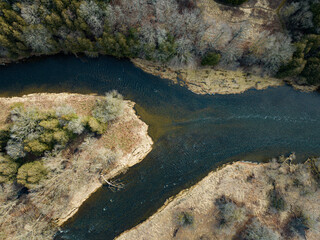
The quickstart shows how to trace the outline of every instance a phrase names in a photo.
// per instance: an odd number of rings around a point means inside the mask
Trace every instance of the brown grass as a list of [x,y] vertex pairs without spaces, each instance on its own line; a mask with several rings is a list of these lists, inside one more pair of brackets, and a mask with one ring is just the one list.
[[[189,190],[184,190],[173,199],[168,200],[166,204],[155,214],[147,220],[134,228],[120,235],[117,240],[153,239],[157,240],[182,239],[201,239],[201,237],[206,237],[206,239],[240,239],[238,234],[245,231],[248,223],[252,221],[257,221],[262,225],[283,236],[283,239],[300,239],[296,237],[292,238],[287,236],[286,231],[288,220],[292,214],[292,209],[298,209],[304,213],[310,220],[310,228],[306,232],[307,239],[320,239],[320,190],[311,173],[309,166],[306,164],[289,165],[285,163],[281,164],[276,162],[263,164],[257,164],[241,162],[236,162],[210,174]],[[219,223],[220,217],[219,212],[219,208],[215,203],[222,195],[234,202],[237,206],[246,208],[247,221],[231,224],[226,227],[220,227]],[[270,211],[268,193],[273,187],[272,182],[274,182],[276,187],[281,193],[287,205],[286,210],[281,212]],[[188,228],[180,228],[176,231],[177,227],[171,220],[176,212],[189,211],[194,217],[194,223],[192,227]],[[294,182],[297,177],[303,184],[297,187]],[[303,194],[304,190],[309,190],[307,194]]]

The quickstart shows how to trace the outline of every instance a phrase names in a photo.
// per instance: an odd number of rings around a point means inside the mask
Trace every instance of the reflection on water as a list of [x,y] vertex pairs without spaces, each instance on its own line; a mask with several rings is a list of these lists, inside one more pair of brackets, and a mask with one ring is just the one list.
[[120,233],[142,221],[151,215],[163,204],[166,199],[198,181],[221,163],[238,159],[255,160],[265,160],[270,157],[295,151],[301,160],[310,155],[320,155],[320,96],[316,93],[305,93],[297,92],[288,87],[283,87],[261,91],[249,91],[240,95],[228,95],[202,96],[196,95],[178,86],[168,86],[168,82],[144,73],[129,62],[106,57],[80,60],[72,57],[53,57],[22,64],[15,64],[8,67],[0,67],[0,77],[1,83],[0,96],[19,95],[38,91],[93,93],[103,94],[107,90],[116,89],[126,97],[136,102],[136,109],[141,118],[150,126],[149,132],[155,142],[153,149],[143,162],[135,166],[119,178],[125,185],[125,189],[115,193],[104,187],[97,191],[80,209],[77,215],[65,225],[62,232],[57,234],[56,239],[112,239]]

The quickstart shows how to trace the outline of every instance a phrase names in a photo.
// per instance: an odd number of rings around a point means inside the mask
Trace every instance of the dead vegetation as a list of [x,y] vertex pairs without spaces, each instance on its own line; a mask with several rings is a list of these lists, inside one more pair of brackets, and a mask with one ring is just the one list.
[[[170,200],[154,215],[138,226],[120,235],[117,239],[201,239],[244,239],[249,240],[306,239],[320,239],[320,202],[319,175],[320,158],[312,158],[303,164],[293,164],[294,154],[287,158],[282,156],[277,159],[272,159],[269,163],[261,164],[242,162],[236,162],[210,174],[191,189],[183,191],[176,197]],[[178,227],[177,223],[168,221],[172,217],[185,212],[193,218],[192,224],[187,227]]]

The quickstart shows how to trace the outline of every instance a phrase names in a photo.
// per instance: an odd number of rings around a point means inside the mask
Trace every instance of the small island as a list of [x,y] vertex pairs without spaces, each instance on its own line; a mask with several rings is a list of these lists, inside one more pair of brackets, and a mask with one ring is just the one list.
[[197,184],[189,189],[183,191],[175,197],[168,200],[163,207],[147,220],[134,228],[125,232],[117,238],[117,240],[138,239],[162,240],[177,239],[198,239],[205,240],[214,239],[269,240],[292,239],[319,239],[320,217],[320,158],[310,158],[305,164],[293,164],[294,154],[287,158],[282,156],[267,163],[261,164],[245,162],[236,162],[222,167],[216,171],[211,173]]
[[0,239],[30,239],[34,236],[45,239],[50,239],[61,225],[77,212],[82,203],[103,184],[107,184],[111,187],[118,187],[119,185],[109,180],[142,160],[151,151],[152,141],[147,132],[148,126],[137,117],[133,109],[134,103],[130,101],[125,101],[119,93],[112,91],[103,96],[72,94],[65,93],[55,94],[32,94],[21,97],[5,98],[0,98],[1,151],[0,160],[0,187],[2,192],[0,202],[2,218],[0,220]]

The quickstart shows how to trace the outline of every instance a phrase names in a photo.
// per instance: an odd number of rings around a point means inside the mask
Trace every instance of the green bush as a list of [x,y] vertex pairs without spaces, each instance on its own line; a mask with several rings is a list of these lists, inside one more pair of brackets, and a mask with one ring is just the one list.
[[12,121],[8,131],[2,131],[0,137],[0,145],[5,147],[6,153],[14,160],[22,159],[26,157],[40,157],[46,152],[52,150],[55,146],[64,147],[77,135],[81,134],[85,129],[85,124],[91,132],[102,134],[106,131],[108,123],[122,115],[124,107],[124,102],[122,97],[117,91],[113,91],[106,94],[104,98],[97,101],[96,105],[92,111],[92,116],[88,116],[83,119],[78,117],[73,108],[69,106],[65,106],[59,107],[54,111],[43,112],[36,109],[26,109],[20,104],[12,108],[10,116]]
[[301,74],[304,69],[307,62],[305,59],[301,58],[293,58],[287,65],[280,67],[279,73],[278,71],[277,76],[277,77],[282,78],[287,77],[291,77],[296,76]]
[[53,133],[53,138],[57,143],[58,144],[63,146],[67,144],[70,139],[68,132],[64,130],[58,130]]
[[[46,174],[46,170],[39,158],[51,151],[57,149],[62,149],[68,145],[76,136],[84,132],[87,126],[86,133],[91,132],[99,134],[103,134],[107,129],[108,122],[118,117],[123,113],[124,103],[122,96],[115,91],[112,91],[99,101],[93,110],[93,114],[100,118],[98,119],[92,116],[87,116],[81,119],[71,107],[67,106],[59,107],[54,111],[40,111],[37,109],[25,109],[21,104],[13,106],[10,115],[11,119],[11,123],[8,129],[0,132],[0,145],[6,147],[1,149],[3,153],[7,154],[8,158],[0,154],[0,183],[11,181],[17,178],[17,182],[29,188],[34,187]],[[111,165],[117,157],[105,151],[99,151],[96,160],[105,166]],[[80,143],[75,140],[75,144]],[[19,168],[19,164],[24,164]]]
[[39,127],[40,126],[47,130],[54,130],[58,128],[59,126],[59,120],[57,119],[47,119],[49,120],[44,120],[39,123]]
[[204,65],[214,66],[218,64],[221,58],[221,55],[219,53],[211,52],[209,53],[207,53],[203,58],[201,62],[201,65],[206,66]]
[[54,141],[53,132],[49,132],[47,131],[43,133],[39,136],[39,138],[40,142],[44,143],[50,146],[51,146],[51,145]]
[[107,129],[107,123],[103,123],[99,122],[96,118],[92,117],[89,117],[88,120],[87,120],[90,131],[91,131],[98,134],[103,134]]
[[28,141],[24,141],[24,151],[31,153],[32,153],[37,156],[39,156],[44,152],[50,150],[50,148],[47,144],[43,143],[40,141],[35,139],[35,140]]
[[17,163],[12,161],[8,158],[3,156],[4,155],[0,155],[0,183],[1,183],[9,182],[15,179],[17,171],[18,171],[18,165]]
[[176,223],[180,226],[183,226],[184,227],[192,225],[194,223],[194,219],[193,215],[189,212],[182,211],[184,212],[178,212],[180,213],[176,214],[175,219]]
[[18,169],[17,180],[18,183],[21,184],[30,189],[37,185],[40,181],[42,179],[47,175],[47,171],[41,161],[36,161],[28,163],[27,163],[23,165]]
[[278,191],[274,189],[270,190],[268,194],[269,200],[269,207],[270,209],[274,209],[278,211],[284,211],[286,207],[286,203],[285,201],[279,192],[279,191]]
[[307,79],[307,83],[311,84],[312,85],[319,84],[320,82],[320,58],[309,58],[307,62],[304,69],[301,74],[301,75]]
[[36,109],[25,109],[22,105],[12,108],[11,115],[12,124],[9,129],[9,137],[3,136],[4,141],[7,141],[5,145],[6,153],[15,160],[23,158],[28,154],[40,157],[42,155],[47,151],[51,151],[55,146],[55,145],[64,146],[75,136],[81,134],[84,130],[84,125],[82,121],[71,107],[66,106],[57,108],[56,111],[43,112]]

